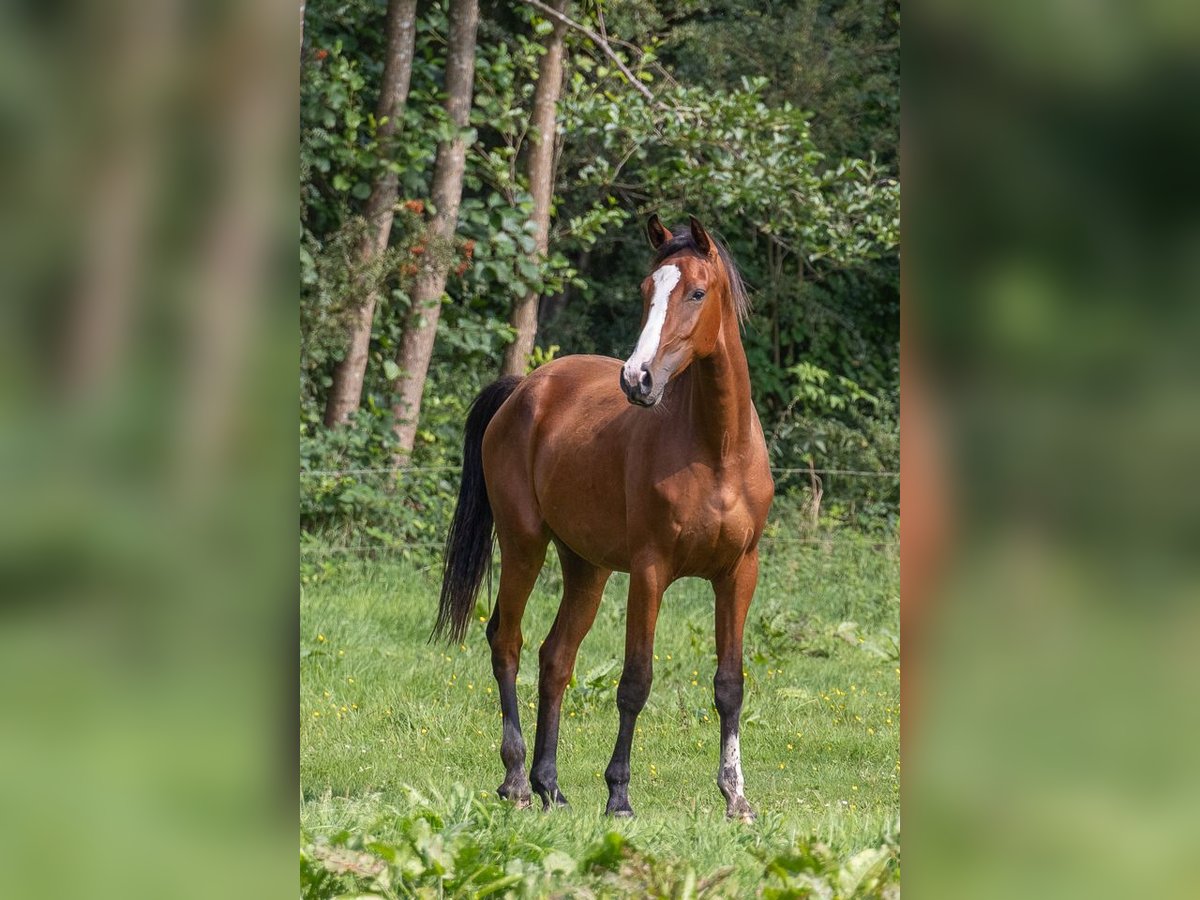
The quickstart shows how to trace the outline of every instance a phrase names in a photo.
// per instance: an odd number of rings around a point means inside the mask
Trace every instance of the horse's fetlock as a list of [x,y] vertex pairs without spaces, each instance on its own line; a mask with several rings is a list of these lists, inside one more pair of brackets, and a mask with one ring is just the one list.
[[540,792],[556,787],[557,775],[556,764],[544,761],[535,762],[530,772],[530,779],[534,789]]
[[524,766],[527,750],[524,740],[519,733],[506,733],[502,740],[500,751],[501,758],[507,769],[511,770]]
[[620,763],[614,762],[609,765],[605,772],[605,779],[607,784],[611,787],[621,785],[627,785],[630,779],[631,769],[628,763]]

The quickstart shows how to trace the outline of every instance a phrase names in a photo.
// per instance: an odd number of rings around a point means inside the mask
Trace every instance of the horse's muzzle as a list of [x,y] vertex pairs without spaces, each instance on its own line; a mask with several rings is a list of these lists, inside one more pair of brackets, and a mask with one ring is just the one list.
[[631,404],[647,407],[653,406],[659,398],[654,394],[654,379],[647,366],[642,366],[637,372],[630,372],[624,366],[619,375],[619,379],[622,390]]

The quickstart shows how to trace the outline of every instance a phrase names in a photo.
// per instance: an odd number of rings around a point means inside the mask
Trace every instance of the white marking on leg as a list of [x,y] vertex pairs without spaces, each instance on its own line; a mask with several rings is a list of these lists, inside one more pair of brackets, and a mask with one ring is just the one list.
[[740,759],[740,736],[738,730],[733,730],[724,741],[722,747],[720,770],[718,774],[719,782],[723,784],[731,798],[744,796],[744,782]]
[[642,366],[650,364],[658,352],[662,328],[665,322],[670,295],[681,278],[681,271],[676,265],[664,265],[652,274],[655,289],[646,323],[633,353],[623,366],[626,380],[636,382],[641,376]]

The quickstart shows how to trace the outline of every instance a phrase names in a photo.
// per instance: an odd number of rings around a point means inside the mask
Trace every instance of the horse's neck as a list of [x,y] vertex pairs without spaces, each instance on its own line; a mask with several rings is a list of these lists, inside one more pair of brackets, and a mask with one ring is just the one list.
[[737,460],[743,447],[752,439],[753,410],[747,361],[737,329],[737,321],[725,322],[717,348],[709,357],[696,361],[691,368],[690,391],[690,414],[698,441],[710,450],[720,465]]

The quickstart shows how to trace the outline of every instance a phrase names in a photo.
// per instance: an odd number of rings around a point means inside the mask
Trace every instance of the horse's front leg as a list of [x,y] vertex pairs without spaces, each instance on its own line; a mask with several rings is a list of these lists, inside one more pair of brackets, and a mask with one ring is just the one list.
[[740,742],[739,725],[743,699],[743,632],[748,609],[756,586],[758,571],[758,555],[756,549],[744,557],[732,572],[713,581],[716,596],[715,607],[715,626],[717,657],[717,669],[714,678],[714,698],[720,721],[721,739],[721,755],[716,783],[727,802],[726,816],[750,822],[756,815],[744,796],[744,783],[740,757]]
[[632,817],[633,813],[628,796],[628,786],[630,778],[630,752],[637,719],[649,696],[653,674],[653,641],[661,597],[667,584],[653,566],[645,566],[631,573],[626,624],[626,641],[624,667],[617,691],[617,704],[619,712],[619,730],[613,754],[605,775],[609,791],[606,813],[617,817]]

